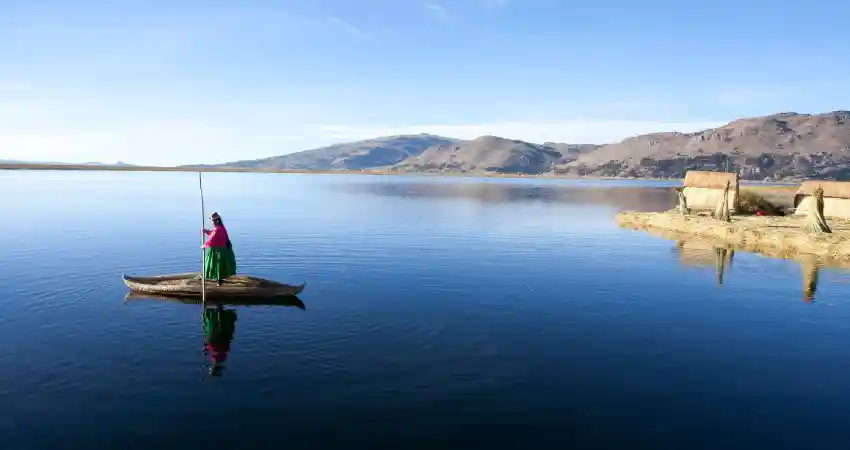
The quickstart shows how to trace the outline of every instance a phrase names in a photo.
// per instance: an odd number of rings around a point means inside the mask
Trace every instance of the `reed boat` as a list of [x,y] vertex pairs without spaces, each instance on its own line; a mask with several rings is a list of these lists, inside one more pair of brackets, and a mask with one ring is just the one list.
[[[221,281],[221,286],[217,286],[215,281],[206,280],[203,287],[207,298],[228,298],[235,297],[266,298],[296,296],[304,290],[306,283],[299,285],[290,285],[257,277],[245,275],[235,275]],[[154,276],[133,276],[122,274],[122,278],[126,286],[133,292],[143,294],[155,294],[172,297],[202,297],[202,282],[199,272]]]

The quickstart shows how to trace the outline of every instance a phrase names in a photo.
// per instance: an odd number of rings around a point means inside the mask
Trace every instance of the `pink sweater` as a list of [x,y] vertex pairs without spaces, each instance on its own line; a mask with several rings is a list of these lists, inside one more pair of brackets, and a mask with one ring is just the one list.
[[228,234],[226,228],[223,226],[217,226],[212,230],[204,230],[209,236],[208,240],[203,246],[203,248],[218,247],[226,247],[228,240]]

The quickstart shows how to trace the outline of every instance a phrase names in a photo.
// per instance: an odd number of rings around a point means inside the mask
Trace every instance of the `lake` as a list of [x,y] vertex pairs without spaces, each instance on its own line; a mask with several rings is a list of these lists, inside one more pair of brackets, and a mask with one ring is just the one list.
[[689,249],[659,237],[618,228],[613,219],[621,209],[663,210],[673,206],[672,183],[334,175],[204,174],[205,209],[221,213],[236,249],[240,272],[294,284],[308,282],[299,305],[235,306],[235,331],[212,364],[213,351],[205,351],[202,306],[155,299],[126,299],[121,273],[148,275],[199,270],[201,211],[196,173],[0,172],[2,257],[0,261],[0,449],[106,448],[137,449],[162,448],[465,448],[484,443],[497,448],[565,449],[570,448],[843,448],[850,439],[846,420],[850,412],[850,276],[840,269],[821,269],[815,296],[804,294],[806,268],[799,263],[739,251],[725,261],[720,284],[711,249]]

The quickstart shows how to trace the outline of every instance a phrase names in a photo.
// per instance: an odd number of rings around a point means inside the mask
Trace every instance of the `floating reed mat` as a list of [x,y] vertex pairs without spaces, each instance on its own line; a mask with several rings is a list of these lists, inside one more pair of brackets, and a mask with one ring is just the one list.
[[799,262],[804,261],[812,261],[822,267],[835,268],[850,270],[850,259],[832,259],[809,254],[783,252],[774,247],[761,247],[756,243],[747,242],[742,244],[732,245],[725,240],[712,237],[704,237],[672,230],[652,227],[640,228],[628,225],[623,225],[624,228],[633,229],[646,232],[654,236],[675,242],[675,246],[681,262],[690,265],[708,266],[715,262],[712,250],[726,249],[730,252],[743,252],[756,253],[773,258],[794,260]]
[[724,244],[745,248],[763,249],[784,257],[794,257],[794,255],[814,255],[825,259],[850,260],[850,221],[841,219],[828,219],[832,234],[809,234],[804,229],[805,218],[801,216],[733,216],[730,222],[722,222],[709,217],[695,216],[683,216],[674,211],[659,213],[623,212],[615,218],[620,226],[636,229],[654,229],[674,231],[684,235],[709,238]]

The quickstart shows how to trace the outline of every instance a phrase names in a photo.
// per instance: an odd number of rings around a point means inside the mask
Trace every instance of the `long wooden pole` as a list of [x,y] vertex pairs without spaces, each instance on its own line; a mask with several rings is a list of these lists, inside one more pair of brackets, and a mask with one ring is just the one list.
[[[205,210],[203,189],[202,176],[202,172],[198,172],[199,186],[201,201],[202,222],[201,243],[202,256],[201,267],[201,280],[202,302],[202,326],[204,322],[206,308],[205,303],[205,270],[204,272],[206,249],[204,248],[205,240],[205,234],[203,230],[206,224],[205,219]],[[202,358],[202,362],[201,379],[203,379],[204,374],[205,358],[206,346],[204,345],[201,352]]]
[[[204,272],[206,250],[203,246],[205,243],[205,237],[203,231],[202,231],[201,236],[202,250],[201,273],[202,307],[205,311],[205,270]],[[202,230],[204,229],[206,224],[205,221],[205,212],[204,199],[202,177],[202,172],[198,172],[199,180],[199,186],[201,199],[202,221]]]

